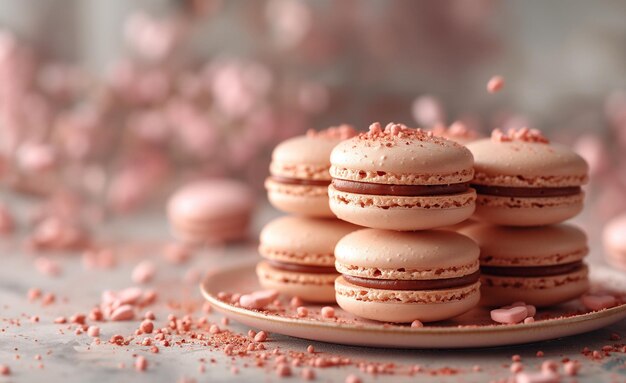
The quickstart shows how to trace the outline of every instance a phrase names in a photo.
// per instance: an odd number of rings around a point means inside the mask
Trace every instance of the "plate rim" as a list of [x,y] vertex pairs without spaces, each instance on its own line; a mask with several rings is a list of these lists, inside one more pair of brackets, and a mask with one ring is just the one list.
[[494,334],[504,332],[508,333],[521,331],[525,332],[540,329],[545,330],[553,327],[610,318],[626,312],[626,303],[610,308],[569,317],[542,320],[531,323],[521,323],[517,324],[476,326],[472,325],[450,326],[428,326],[413,328],[409,326],[377,327],[365,324],[359,325],[318,321],[313,321],[297,318],[288,318],[267,314],[259,311],[237,307],[222,301],[208,292],[206,285],[213,276],[223,273],[252,268],[257,262],[250,261],[233,265],[208,273],[200,283],[199,287],[202,295],[209,303],[224,312],[237,314],[259,320],[270,321],[281,324],[311,328],[320,328],[345,331],[364,331],[389,334],[390,333],[415,336],[424,335],[450,334],[467,335]]

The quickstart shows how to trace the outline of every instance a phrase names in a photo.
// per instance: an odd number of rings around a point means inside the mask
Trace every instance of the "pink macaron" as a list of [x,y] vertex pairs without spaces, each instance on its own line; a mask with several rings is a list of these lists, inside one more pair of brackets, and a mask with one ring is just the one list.
[[476,205],[475,219],[500,225],[521,226],[535,226],[559,223],[575,216],[582,210],[584,194],[580,187],[588,181],[588,166],[584,159],[573,151],[562,145],[549,143],[538,131],[525,128],[505,134],[495,129],[490,139],[480,140],[466,145],[474,157],[476,174],[472,184],[478,194]]
[[343,275],[335,281],[336,300],[341,308],[359,317],[386,322],[407,323],[416,320],[423,322],[437,321],[452,318],[473,308],[480,300],[479,263],[479,248],[472,240],[460,234],[443,230],[404,232],[373,229],[363,229],[349,234],[340,240],[335,249],[337,270]]
[[182,241],[194,244],[223,242],[242,239],[247,237],[250,219],[254,206],[253,194],[248,186],[238,181],[226,179],[209,179],[211,180],[196,181],[183,186],[174,193],[170,198],[167,205],[167,212],[173,236]]
[[355,135],[355,131],[349,124],[320,131],[309,131],[306,135],[294,137],[281,143],[274,149],[270,166],[270,175],[265,182],[269,200],[274,207],[288,213],[316,217],[335,217],[329,207],[327,189],[331,179],[329,172],[331,151],[340,142]]
[[603,243],[606,254],[606,260],[613,265],[623,270],[626,270],[626,214],[621,214],[608,222],[605,226],[603,232]]
[[429,229],[456,224],[470,217],[474,210],[476,192],[468,186],[473,177],[473,158],[469,151],[457,143],[418,129],[411,129],[399,124],[388,124],[383,130],[379,123],[373,123],[368,132],[342,142],[333,149],[331,156],[331,170],[332,182],[328,189],[331,210],[341,219],[359,225],[372,228],[406,231]]
[[334,281],[338,275],[334,265],[335,260],[334,249],[337,242],[344,236],[359,228],[357,226],[335,219],[313,218],[298,216],[286,216],[274,220],[267,224],[261,232],[259,250],[264,259],[257,266],[256,272],[261,285],[265,288],[275,290],[290,296],[297,296],[306,301],[319,302],[334,302]]
[[464,234],[473,239],[480,246],[481,280],[481,304],[487,306],[501,306],[520,301],[539,307],[555,305],[579,297],[589,289],[588,269],[583,260],[588,252],[587,237],[583,231],[574,226],[565,224],[537,227],[506,227],[480,223],[461,229],[460,233]]

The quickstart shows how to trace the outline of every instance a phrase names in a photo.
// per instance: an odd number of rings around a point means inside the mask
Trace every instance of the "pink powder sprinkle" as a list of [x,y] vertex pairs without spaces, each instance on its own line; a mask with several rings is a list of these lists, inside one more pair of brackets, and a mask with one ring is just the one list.
[[282,363],[276,366],[276,372],[279,377],[288,377],[292,375],[292,373],[291,368],[286,364]]
[[515,307],[495,309],[490,312],[491,319],[496,322],[506,324],[513,324],[522,322],[528,315],[528,311],[526,307],[520,306]]
[[414,320],[411,324],[411,327],[414,328],[419,328],[424,327],[423,323],[422,322],[418,320]]
[[90,337],[98,337],[100,334],[100,328],[97,326],[95,326],[91,325],[93,326],[89,326],[87,332]]
[[491,78],[488,82],[486,87],[488,92],[492,94],[496,93],[501,90],[504,86],[504,79],[501,75],[496,75]]
[[615,297],[610,295],[592,295],[588,294],[584,295],[580,298],[584,306],[591,310],[601,310],[610,308],[616,305],[617,301]]
[[11,370],[9,366],[8,365],[0,364],[0,375],[7,376],[11,374]]
[[144,371],[146,370],[148,366],[148,362],[144,356],[139,355],[136,359],[134,364],[137,371]]
[[334,318],[335,316],[335,311],[333,307],[328,306],[325,306],[321,308],[321,313],[324,318]]
[[290,304],[293,307],[299,307],[303,305],[303,303],[302,299],[296,296],[295,296],[291,299]]
[[301,375],[302,379],[307,380],[314,380],[315,378],[315,372],[310,368],[303,368],[301,371]]
[[315,349],[313,345],[308,345],[307,348],[307,352],[310,353],[315,353]]
[[142,321],[140,325],[140,330],[144,333],[149,334],[153,332],[154,326],[153,322],[151,320],[145,319],[147,320]]
[[135,313],[133,307],[129,305],[122,305],[114,310],[111,314],[110,319],[114,321],[123,321],[130,320],[134,319],[135,315]]
[[267,339],[267,335],[265,331],[259,331],[254,337],[254,341],[257,342],[265,342]]
[[302,318],[308,316],[308,310],[306,307],[302,306],[298,307],[297,306],[296,312],[297,310],[297,316]]
[[555,361],[551,360],[547,360],[542,363],[541,367],[541,371],[544,373],[557,372],[558,370],[558,365]]
[[38,288],[30,288],[27,293],[27,297],[29,301],[33,301],[41,297],[42,293],[40,289]]
[[516,374],[522,371],[523,371],[523,366],[521,362],[513,362],[510,367],[510,370],[511,372]]
[[362,383],[362,380],[357,375],[351,374],[347,376],[345,380],[345,383]]
[[150,282],[154,277],[156,273],[156,268],[155,264],[151,261],[146,261],[141,262],[135,266],[131,274],[131,278],[134,283],[140,284],[144,284]]
[[566,375],[571,376],[577,376],[581,366],[579,362],[575,361],[567,361],[563,366],[564,371]]
[[54,277],[60,275],[61,269],[57,262],[52,260],[47,257],[41,256],[36,258],[34,262],[36,268],[41,274]]

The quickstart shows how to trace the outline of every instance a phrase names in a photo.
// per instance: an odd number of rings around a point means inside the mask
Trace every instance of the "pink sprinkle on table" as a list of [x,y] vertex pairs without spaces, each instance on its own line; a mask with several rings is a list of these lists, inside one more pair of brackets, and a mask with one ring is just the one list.
[[488,92],[493,94],[501,90],[504,86],[504,78],[501,76],[497,75],[495,76],[494,76],[489,80],[487,84],[487,88]]
[[89,326],[87,332],[90,337],[98,337],[100,334],[100,328],[97,326]]
[[154,326],[153,322],[151,320],[147,319],[146,318],[140,325],[140,330],[144,333],[149,334],[153,332]]
[[547,374],[545,373],[521,373],[515,376],[515,383],[560,383],[560,378],[558,374],[552,373]]
[[139,357],[138,355],[135,361],[135,369],[138,371],[144,371],[147,369],[148,365],[146,358],[140,355]]
[[265,342],[267,339],[267,335],[265,331],[259,331],[254,337],[254,341],[257,342]]
[[291,369],[287,364],[281,363],[282,364],[278,364],[276,368],[276,372],[279,377],[288,377],[292,375],[292,373]]
[[113,321],[123,321],[130,320],[134,319],[135,315],[134,309],[132,306],[128,305],[122,305],[114,310],[111,314],[110,319]]
[[144,284],[150,282],[154,277],[156,273],[156,267],[152,261],[142,261],[134,267],[133,272],[132,270],[131,278],[134,283],[140,284]]
[[301,372],[301,377],[305,380],[314,380],[315,378],[315,372],[310,368],[303,368]]
[[9,366],[2,364],[0,364],[0,375],[7,376],[11,374],[11,370]]
[[321,310],[321,315],[325,318],[334,318],[335,316],[335,311],[333,307],[328,306],[324,306]]
[[581,366],[579,362],[577,361],[573,361],[569,360],[571,361],[566,362],[563,366],[564,373],[569,376],[575,376],[577,375],[579,371]]
[[490,315],[492,320],[499,323],[509,324],[513,324],[522,322],[528,315],[528,310],[523,306],[516,306],[518,307],[504,308],[491,310]]
[[296,313],[297,311],[297,316],[302,318],[308,316],[308,310],[306,307],[302,306],[298,307],[297,306]]

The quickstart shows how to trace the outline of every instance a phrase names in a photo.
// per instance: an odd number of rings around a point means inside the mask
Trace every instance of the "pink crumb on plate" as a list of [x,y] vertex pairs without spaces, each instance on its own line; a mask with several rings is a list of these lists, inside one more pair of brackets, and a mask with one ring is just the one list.
[[335,317],[335,311],[333,307],[328,306],[324,306],[321,310],[321,315],[325,318],[331,318]]
[[492,320],[499,323],[509,324],[513,324],[522,322],[528,315],[528,310],[523,306],[516,306],[518,307],[503,308],[491,310],[490,315]]
[[147,369],[148,365],[147,359],[144,357],[140,355],[139,357],[138,355],[135,361],[135,369],[138,371],[144,371]]
[[132,320],[135,316],[134,308],[130,305],[122,305],[114,310],[111,314],[110,319],[114,321],[121,321]]
[[262,309],[274,301],[278,296],[278,292],[275,290],[263,290],[259,291],[256,291],[249,294],[245,294],[240,297],[239,302],[240,306],[245,308],[252,309]]
[[580,298],[584,306],[592,310],[599,310],[611,308],[617,304],[617,301],[615,297],[610,295],[592,295],[588,294],[584,295]]
[[254,341],[257,342],[265,342],[267,339],[267,335],[265,331],[259,331],[254,337]]
[[95,326],[91,325],[93,326],[89,326],[87,332],[90,337],[98,337],[100,334],[100,328],[97,326]]

